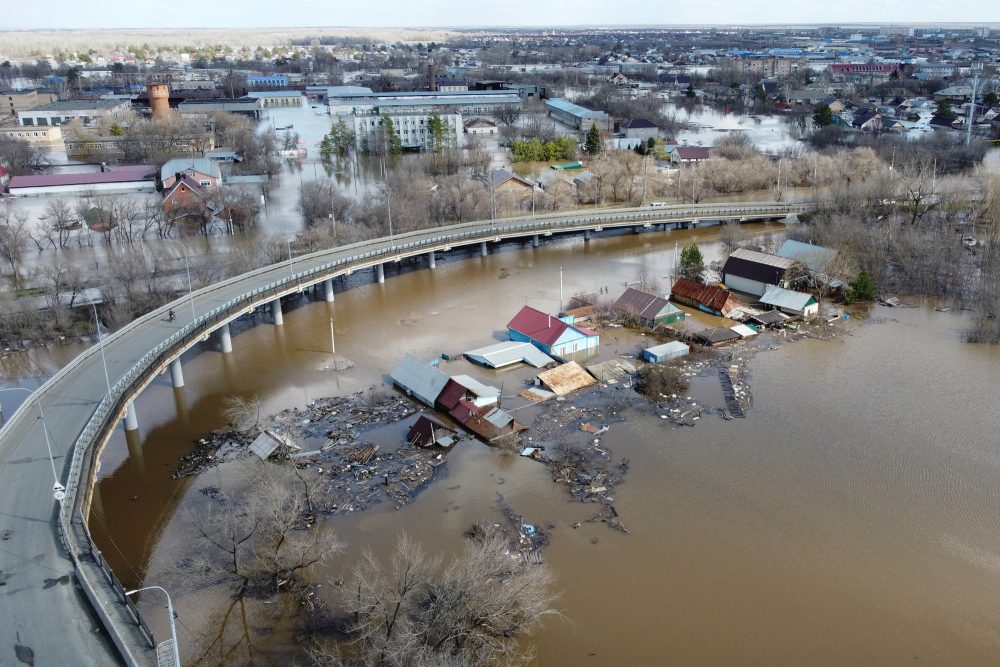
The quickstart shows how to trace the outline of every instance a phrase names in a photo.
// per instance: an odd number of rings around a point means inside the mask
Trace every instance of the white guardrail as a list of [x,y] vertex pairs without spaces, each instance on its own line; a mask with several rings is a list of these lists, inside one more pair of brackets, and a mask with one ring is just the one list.
[[[811,203],[757,203],[679,205],[544,215],[465,223],[371,240],[309,254],[247,273],[195,291],[190,298],[203,300],[213,293],[241,282],[249,284],[269,273],[276,273],[277,278],[247,291],[200,315],[193,321],[154,346],[131,366],[99,403],[73,444],[71,463],[64,483],[66,496],[58,516],[64,545],[79,567],[78,555],[84,551],[94,556],[125,603],[120,584],[104,563],[90,536],[83,513],[86,495],[80,496],[80,487],[89,488],[89,478],[81,485],[85,461],[93,468],[89,460],[92,449],[112,431],[134,387],[155,374],[165,362],[175,357],[215,328],[253,307],[318,282],[384,261],[412,256],[440,248],[530,235],[542,232],[572,232],[600,226],[617,227],[639,223],[680,222],[695,220],[777,218],[810,210]],[[112,347],[118,339],[165,315],[172,308],[180,308],[189,297],[185,296],[147,314],[105,338],[105,349]],[[73,372],[96,352],[96,344],[71,361],[35,391],[40,397]],[[1,441],[32,406],[30,400],[24,402],[0,431]],[[81,581],[85,589],[92,589],[93,584],[82,576]],[[129,664],[135,662],[127,652],[123,656]],[[96,603],[92,590],[87,590],[89,599]],[[98,609],[103,621],[112,622]]]

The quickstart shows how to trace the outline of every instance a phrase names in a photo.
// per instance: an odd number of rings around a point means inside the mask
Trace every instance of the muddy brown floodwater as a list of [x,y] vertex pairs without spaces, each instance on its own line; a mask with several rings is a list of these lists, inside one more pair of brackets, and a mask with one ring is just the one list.
[[[385,502],[366,512],[325,519],[349,547],[312,576],[318,583],[346,575],[363,548],[386,554],[403,531],[434,551],[458,552],[464,530],[479,519],[499,519],[498,492],[530,522],[553,526],[545,559],[556,575],[563,618],[549,620],[533,639],[540,665],[780,664],[910,663],[993,664],[1000,650],[1000,448],[994,424],[1000,349],[961,343],[963,315],[924,308],[874,309],[863,322],[851,319],[847,334],[832,341],[806,340],[763,351],[750,362],[754,403],[745,420],[704,416],[694,428],[674,427],[651,412],[633,411],[602,436],[602,443],[632,464],[614,499],[629,536],[586,521],[595,507],[573,502],[541,464],[464,440],[450,453],[439,478],[410,505],[397,509]],[[175,566],[191,543],[187,513],[204,506],[204,487],[231,484],[251,467],[223,465],[183,479],[170,479],[179,457],[207,432],[223,426],[221,398],[231,393],[262,394],[267,413],[382,383],[401,355],[455,353],[490,343],[524,302],[549,311],[558,308],[559,266],[564,267],[565,295],[608,287],[612,297],[639,274],[667,275],[676,244],[698,237],[709,260],[719,252],[707,231],[561,240],[537,250],[513,245],[484,258],[449,253],[434,271],[390,272],[385,285],[365,284],[339,294],[334,305],[303,300],[280,328],[261,322],[234,335],[234,353],[225,356],[207,346],[184,355],[186,387],[175,391],[163,377],[136,401],[141,431],[127,441],[120,431],[104,453],[91,525],[95,537],[126,584],[162,584],[174,590],[185,660],[218,653],[211,636],[230,604],[224,589],[187,583]],[[277,664],[286,664],[300,645],[280,604],[255,610],[247,640]],[[512,394],[530,374],[526,368],[496,373],[453,361],[448,372],[470,372]],[[601,359],[633,350],[637,335],[608,329],[602,335]],[[322,371],[329,359],[329,318],[335,319],[337,353],[355,364],[343,372]],[[695,381],[690,392],[709,404],[722,405],[718,383]],[[161,608],[145,609],[155,631],[164,632]],[[319,595],[333,597],[333,587],[326,582]]]

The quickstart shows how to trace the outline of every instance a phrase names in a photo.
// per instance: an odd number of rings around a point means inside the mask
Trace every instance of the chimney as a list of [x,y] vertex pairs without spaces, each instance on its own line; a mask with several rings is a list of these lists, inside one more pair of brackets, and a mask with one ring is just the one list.
[[438,91],[438,86],[436,78],[436,63],[433,57],[428,60],[428,91]]

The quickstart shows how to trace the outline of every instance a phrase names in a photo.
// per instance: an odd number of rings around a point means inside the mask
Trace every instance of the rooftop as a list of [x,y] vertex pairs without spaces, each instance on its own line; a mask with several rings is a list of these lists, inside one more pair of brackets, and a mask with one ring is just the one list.
[[553,345],[567,329],[571,328],[580,332],[587,336],[596,336],[597,334],[589,330],[567,324],[558,318],[542,312],[529,306],[524,306],[508,324],[508,328],[512,329],[546,345]]
[[56,101],[41,106],[24,113],[51,111],[76,111],[99,110],[110,110],[128,102],[120,99],[113,100],[97,99],[90,100],[72,100]]
[[733,258],[770,266],[782,269],[787,269],[792,267],[796,260],[742,248],[739,248],[730,255],[731,260]]
[[12,177],[9,185],[10,189],[18,188],[64,186],[70,186],[77,185],[82,186],[105,183],[153,181],[156,168],[152,165],[131,165],[116,167],[107,171],[99,172],[28,175]]
[[563,98],[553,98],[545,101],[546,105],[550,108],[565,112],[580,118],[587,118],[601,120],[608,118],[606,112],[593,110],[583,107]]
[[815,298],[809,294],[786,289],[776,286],[769,286],[768,288],[760,299],[761,303],[778,308],[782,308],[790,310],[801,310],[815,302]]

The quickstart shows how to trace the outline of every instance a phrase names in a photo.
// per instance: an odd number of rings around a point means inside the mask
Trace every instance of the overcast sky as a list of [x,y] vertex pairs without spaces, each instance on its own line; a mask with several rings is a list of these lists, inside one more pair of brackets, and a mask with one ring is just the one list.
[[467,0],[383,0],[375,1],[325,0],[210,0],[201,3],[154,0],[106,0],[96,3],[77,0],[11,0],[3,10],[1,28],[116,28],[357,26],[362,27],[436,27],[516,25],[521,26],[639,24],[683,24],[956,22],[989,23],[1000,21],[1000,1],[958,0],[943,2],[888,0],[843,0],[820,2],[809,0],[625,0],[508,0],[504,2],[471,2]]

